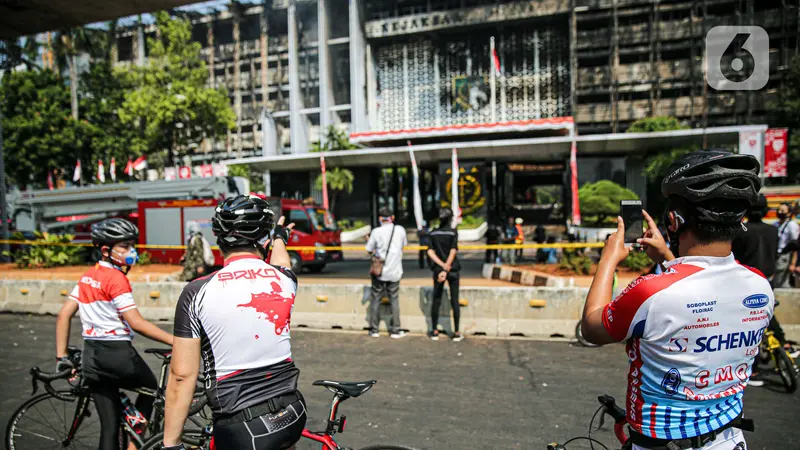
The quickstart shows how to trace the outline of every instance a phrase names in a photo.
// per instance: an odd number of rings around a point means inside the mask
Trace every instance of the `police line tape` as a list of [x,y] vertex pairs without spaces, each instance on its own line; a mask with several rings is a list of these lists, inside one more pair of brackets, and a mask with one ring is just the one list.
[[[594,243],[559,243],[537,244],[489,244],[459,245],[459,250],[498,250],[521,249],[536,249],[559,248],[566,249],[589,248],[602,248],[605,244],[599,241]],[[337,246],[287,246],[287,250],[302,251],[366,251],[366,245],[341,245]],[[40,241],[20,240],[0,240],[0,244],[12,244],[38,246],[92,247],[95,246],[91,243],[56,243]],[[184,245],[159,245],[137,244],[136,249],[161,250],[184,250],[188,247]],[[414,251],[427,250],[428,246],[412,245],[404,246],[404,251]],[[212,250],[220,247],[212,246]]]

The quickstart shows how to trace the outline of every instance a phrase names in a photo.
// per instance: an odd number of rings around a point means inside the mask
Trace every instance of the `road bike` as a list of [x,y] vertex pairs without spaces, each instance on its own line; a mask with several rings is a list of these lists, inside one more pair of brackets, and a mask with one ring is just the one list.
[[[96,449],[100,439],[100,424],[91,395],[84,382],[81,367],[81,350],[71,345],[68,349],[68,357],[75,367],[58,373],[46,373],[36,366],[30,370],[33,391],[32,397],[21,405],[12,416],[6,428],[5,441],[7,450],[58,449]],[[171,349],[146,349],[144,353],[155,354],[162,362],[157,390],[142,388],[133,391],[140,394],[155,397],[152,415],[147,420],[145,427],[131,426],[124,408],[120,411],[121,423],[119,436],[120,448],[126,449],[130,441],[139,449],[149,437],[162,431],[164,414],[164,388],[166,384]],[[201,387],[197,388],[190,410],[190,420],[201,426],[209,421],[206,406],[207,401]],[[56,389],[50,384],[59,380],[66,380],[68,389]],[[47,392],[36,395],[40,382]]]
[[789,393],[794,393],[797,389],[797,370],[795,362],[788,352],[780,343],[771,330],[766,330],[762,339],[759,349],[759,357],[764,364],[771,359],[781,379],[785,389]]
[[[376,380],[360,382],[346,382],[317,380],[312,385],[325,387],[334,394],[331,404],[325,430],[317,432],[304,429],[302,433],[303,438],[318,442],[321,446],[321,450],[352,450],[337,444],[333,437],[337,433],[345,432],[346,422],[346,416],[337,414],[340,403],[350,398],[356,398],[368,391],[376,384]],[[215,450],[212,427],[206,427],[202,429],[185,428],[181,440],[188,449]],[[140,450],[160,450],[163,442],[163,433],[159,433],[146,442]],[[370,445],[359,450],[414,450],[413,448],[395,445]]]

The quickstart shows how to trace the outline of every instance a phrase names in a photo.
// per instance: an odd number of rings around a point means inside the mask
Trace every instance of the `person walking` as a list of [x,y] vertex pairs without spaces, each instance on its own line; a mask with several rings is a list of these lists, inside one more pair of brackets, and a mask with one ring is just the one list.
[[[142,317],[135,303],[127,273],[138,260],[135,244],[138,239],[138,227],[124,219],[112,218],[93,225],[91,233],[93,245],[98,249],[101,259],[81,277],[58,314],[56,329],[56,345],[57,373],[73,367],[72,362],[67,358],[71,320],[79,310],[84,341],[82,361],[83,378],[94,402],[100,422],[100,442],[90,443],[101,450],[120,450],[119,438],[121,402],[120,389],[134,390],[138,388],[157,389],[157,379],[147,364],[131,344],[135,332],[155,341],[172,346],[173,337]],[[152,412],[154,397],[140,393],[135,402],[135,406],[148,420]],[[127,449],[136,449],[131,443]]]
[[[422,229],[417,231],[419,246],[422,247],[426,247],[430,245],[429,235],[430,231],[427,221],[422,220]],[[427,250],[420,249],[418,254],[419,264],[419,269],[424,269],[427,256]]]
[[186,235],[187,249],[180,261],[183,265],[183,270],[179,277],[179,281],[191,281],[206,274],[210,268],[214,263],[214,259],[210,244],[202,234],[200,224],[195,221],[188,221],[186,224]]
[[457,257],[458,247],[458,231],[452,227],[453,214],[451,208],[443,208],[440,212],[440,226],[431,233],[431,246],[428,250],[428,256],[432,262],[431,267],[433,274],[434,289],[431,313],[432,329],[429,334],[430,338],[435,341],[439,338],[438,322],[445,281],[449,286],[451,308],[453,312],[454,329],[451,337],[454,342],[462,341],[463,337],[459,330],[460,315],[459,294],[459,279],[460,265]]
[[[518,233],[515,222],[513,217],[509,216],[504,231],[504,244],[515,244],[518,236]],[[516,253],[515,249],[504,249],[502,252],[503,263],[509,263],[512,265],[516,265]]]
[[775,272],[771,280],[772,289],[789,287],[789,281],[791,274],[795,271],[797,255],[796,248],[796,242],[800,234],[800,227],[793,219],[791,209],[789,203],[781,203],[777,211],[777,216],[779,220],[776,225],[778,232],[778,242],[775,266]]
[[404,333],[400,328],[399,293],[399,285],[403,275],[402,260],[402,252],[407,243],[407,236],[404,227],[394,224],[394,216],[387,206],[379,209],[379,218],[380,226],[371,232],[366,248],[367,252],[374,258],[382,261],[380,273],[371,273],[371,281],[372,285],[369,309],[369,334],[373,337],[379,337],[379,327],[380,323],[379,308],[382,298],[387,294],[390,301],[391,311],[390,338],[397,339],[405,337]]
[[[225,259],[224,268],[186,284],[180,295],[175,311],[174,340],[166,398],[163,446],[165,450],[184,450],[180,438],[195,391],[201,359],[204,367],[206,395],[212,412],[214,447],[219,450],[268,450],[289,448],[300,439],[307,419],[305,400],[298,390],[299,371],[292,359],[290,321],[298,284],[286,247],[293,224],[285,226],[283,216],[275,223],[274,214],[268,203],[259,197],[242,195],[227,198],[217,207],[212,222],[212,229]],[[271,243],[271,254],[266,248]]]

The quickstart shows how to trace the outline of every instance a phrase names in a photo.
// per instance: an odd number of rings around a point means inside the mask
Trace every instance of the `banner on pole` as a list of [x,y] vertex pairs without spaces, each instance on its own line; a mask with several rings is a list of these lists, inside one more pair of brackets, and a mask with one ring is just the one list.
[[323,208],[327,211],[329,211],[329,206],[327,186],[327,177],[326,172],[325,157],[321,155],[320,160],[321,168],[322,186]]
[[739,154],[748,154],[754,156],[758,161],[762,168],[761,174],[763,174],[764,164],[764,145],[762,132],[758,131],[741,131],[739,134]]
[[173,167],[165,167],[164,170],[164,179],[169,181],[176,180],[177,178],[177,172],[175,168]]
[[452,166],[451,187],[451,191],[453,219],[452,227],[455,228],[461,221],[461,210],[459,200],[459,183],[460,173],[457,155],[457,150],[453,147],[451,161]]
[[788,132],[788,128],[778,128],[776,129],[770,129],[765,132],[765,142],[764,163],[763,172],[766,177],[787,177],[787,158]]
[[571,190],[572,216],[572,226],[578,226],[581,224],[581,220],[579,198],[579,192],[577,166],[576,154],[577,150],[576,146],[576,142],[573,137],[570,155]]
[[412,165],[413,185],[413,206],[416,225],[418,230],[423,229],[423,221],[422,202],[419,187],[419,174],[411,142],[408,141],[409,152]]

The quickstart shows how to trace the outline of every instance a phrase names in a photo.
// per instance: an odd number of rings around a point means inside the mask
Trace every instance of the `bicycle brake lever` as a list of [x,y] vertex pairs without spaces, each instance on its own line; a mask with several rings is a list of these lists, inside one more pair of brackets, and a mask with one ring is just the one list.
[[31,368],[30,373],[32,377],[31,382],[32,380],[32,392],[31,396],[35,395],[38,389],[37,376],[40,371],[39,367],[35,367]]
[[604,413],[602,413],[600,418],[599,423],[597,427],[594,431],[597,431],[601,429],[605,423],[605,418],[606,414]]

